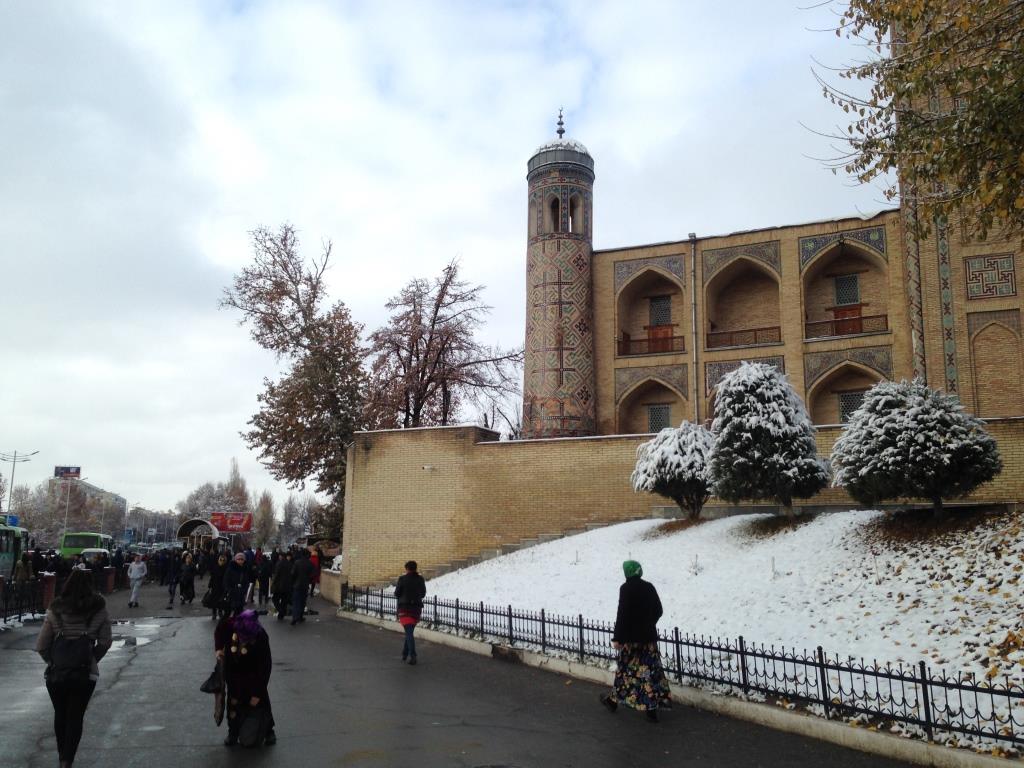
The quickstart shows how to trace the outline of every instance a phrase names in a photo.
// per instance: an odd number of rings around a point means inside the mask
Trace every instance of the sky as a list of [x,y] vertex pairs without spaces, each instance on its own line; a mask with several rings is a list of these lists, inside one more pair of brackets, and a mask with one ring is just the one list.
[[87,480],[151,509],[169,509],[204,481],[226,481],[233,457],[252,490],[270,490],[282,502],[290,488],[273,479],[239,435],[254,412],[264,377],[277,377],[282,365],[250,339],[237,314],[217,307],[224,288],[251,257],[249,232],[257,226],[295,225],[308,257],[332,243],[331,299],[344,301],[369,332],[385,322],[385,302],[412,278],[434,276],[456,257],[467,280],[484,285],[493,310],[482,340],[507,346],[522,344],[525,312],[526,162],[538,145],[553,138],[558,108],[564,107],[567,135],[585,143],[596,162],[594,246],[609,248],[867,213],[889,206],[877,187],[858,187],[827,169],[821,158],[835,155],[821,132],[833,131],[844,115],[823,98],[811,68],[842,65],[862,53],[827,30],[836,23],[832,9],[775,0],[719,2],[354,2],[210,0],[159,2],[0,0],[0,304],[3,383],[0,387],[0,452],[39,452],[16,469],[16,484],[43,482],[57,465],[80,465]]

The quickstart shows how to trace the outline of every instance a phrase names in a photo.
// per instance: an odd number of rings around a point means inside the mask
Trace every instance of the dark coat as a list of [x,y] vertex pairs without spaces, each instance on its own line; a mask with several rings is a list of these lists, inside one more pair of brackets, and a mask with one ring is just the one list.
[[307,589],[313,576],[313,566],[309,559],[305,557],[300,557],[293,563],[292,572],[292,589]]
[[214,596],[219,599],[224,593],[224,583],[227,565],[222,566],[215,561],[209,569],[209,577],[208,586]]
[[273,594],[287,594],[291,592],[292,588],[292,572],[293,562],[289,560],[285,557],[281,557],[278,561],[272,579],[272,590]]
[[617,613],[612,640],[621,643],[641,643],[656,642],[658,638],[656,623],[663,613],[662,606],[655,587],[638,576],[627,578],[620,588]]
[[271,653],[268,636],[262,628],[255,640],[246,646],[241,646],[234,638],[233,628],[230,621],[220,624],[215,632],[215,647],[224,651],[224,677],[229,696],[246,705],[250,697],[256,696],[265,703],[269,700],[268,687],[272,666]]
[[66,631],[68,638],[86,634],[95,639],[90,675],[91,679],[98,679],[98,662],[106,653],[112,645],[111,623],[105,605],[105,601],[101,595],[92,595],[88,603],[83,606],[72,605],[65,597],[56,597],[50,604],[40,633],[37,639],[36,650],[49,665],[51,661],[51,652],[54,638],[59,631]]
[[224,574],[223,587],[225,593],[235,599],[244,599],[246,593],[251,582],[250,577],[250,568],[246,565],[240,565],[233,560],[228,563],[227,569]]
[[394,590],[398,608],[411,607],[422,607],[426,591],[425,581],[419,573],[406,573],[399,578]]

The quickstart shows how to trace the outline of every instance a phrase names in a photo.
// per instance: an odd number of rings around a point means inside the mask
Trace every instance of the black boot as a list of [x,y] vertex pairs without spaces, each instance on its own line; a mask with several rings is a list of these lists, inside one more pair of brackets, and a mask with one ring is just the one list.
[[599,699],[602,705],[611,713],[615,713],[617,709],[617,702],[609,695],[601,695]]

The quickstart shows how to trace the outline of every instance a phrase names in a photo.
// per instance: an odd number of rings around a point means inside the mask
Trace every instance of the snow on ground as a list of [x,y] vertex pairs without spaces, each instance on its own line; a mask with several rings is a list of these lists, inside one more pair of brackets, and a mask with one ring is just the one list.
[[529,548],[430,580],[427,592],[445,598],[478,602],[614,621],[623,560],[636,559],[643,565],[644,577],[656,586],[666,611],[658,627],[725,638],[743,636],[747,642],[811,650],[820,645],[827,653],[882,662],[926,662],[951,673],[968,672],[978,678],[1008,675],[1019,684],[1024,682],[1024,592],[1020,582],[1024,565],[1024,515],[999,516],[967,532],[924,543],[891,543],[869,535],[871,524],[884,514],[868,510],[821,515],[796,527],[767,536],[752,536],[750,530],[768,515],[724,518],[666,535],[651,535],[665,521],[651,520],[616,525]]

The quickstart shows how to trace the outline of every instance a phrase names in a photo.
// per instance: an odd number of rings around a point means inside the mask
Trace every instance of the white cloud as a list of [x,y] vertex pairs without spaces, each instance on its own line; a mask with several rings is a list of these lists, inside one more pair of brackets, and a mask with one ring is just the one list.
[[589,147],[597,163],[595,246],[610,247],[835,216],[877,206],[877,191],[849,188],[807,156],[827,154],[827,145],[799,125],[827,128],[838,121],[810,75],[811,55],[836,63],[851,55],[833,35],[806,31],[828,23],[828,13],[766,3],[574,2],[445,3],[211,2],[68,4],[54,1],[2,6],[0,27],[17,30],[0,50],[0,109],[0,243],[0,322],[6,330],[0,450],[41,450],[17,477],[38,482],[54,464],[81,463],[92,480],[156,508],[168,508],[199,483],[224,478],[234,455],[253,488],[286,492],[265,473],[237,435],[255,409],[262,378],[276,375],[276,361],[255,347],[232,314],[216,310],[221,290],[249,256],[247,232],[257,225],[296,224],[308,253],[333,240],[332,289],[370,329],[384,320],[384,304],[410,277],[433,275],[452,257],[461,257],[467,279],[489,285],[491,341],[521,344],[524,310],[526,161],[536,146],[553,136],[556,109],[564,105],[569,133]]

